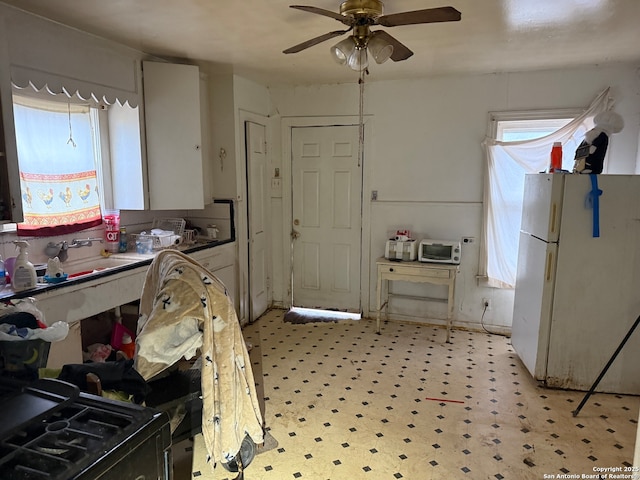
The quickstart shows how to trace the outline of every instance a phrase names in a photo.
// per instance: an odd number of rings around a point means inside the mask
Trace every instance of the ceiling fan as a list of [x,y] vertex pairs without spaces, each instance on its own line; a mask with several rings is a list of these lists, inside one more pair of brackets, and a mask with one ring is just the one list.
[[351,35],[331,48],[331,53],[335,60],[342,64],[348,64],[352,69],[362,71],[368,66],[367,51],[369,51],[377,63],[382,63],[390,58],[395,62],[405,60],[414,54],[411,50],[384,30],[371,31],[371,27],[378,25],[384,27],[456,21],[461,20],[461,12],[450,6],[410,11],[387,15],[383,15],[383,3],[379,0],[346,0],[341,4],[339,13],[312,6],[293,5],[289,7],[296,9],[332,18],[349,27],[345,30],[333,31],[308,40],[282,51],[286,54],[296,53],[330,39],[352,31]]

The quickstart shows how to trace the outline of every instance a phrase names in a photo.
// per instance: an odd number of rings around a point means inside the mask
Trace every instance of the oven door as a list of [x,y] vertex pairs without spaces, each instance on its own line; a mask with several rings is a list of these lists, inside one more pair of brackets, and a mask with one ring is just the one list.
[[173,464],[171,446],[171,435],[169,423],[163,423],[154,426],[148,425],[144,432],[138,432],[121,444],[117,448],[101,457],[98,461],[73,479],[76,480],[173,480]]
[[420,246],[420,260],[424,262],[445,263],[452,263],[452,253],[453,247],[451,244],[439,243],[422,243]]

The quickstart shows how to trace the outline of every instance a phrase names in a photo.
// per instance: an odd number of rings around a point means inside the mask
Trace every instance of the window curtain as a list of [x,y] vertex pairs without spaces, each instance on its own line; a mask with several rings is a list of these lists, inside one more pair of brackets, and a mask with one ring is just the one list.
[[509,142],[502,142],[488,137],[483,143],[487,160],[487,169],[484,188],[484,227],[482,248],[480,254],[480,276],[486,277],[488,286],[502,288],[515,288],[516,279],[517,259],[525,174],[543,172],[548,170],[551,149],[554,142],[562,142],[564,159],[573,159],[577,147],[584,138],[584,134],[594,126],[593,116],[610,108],[609,87],[603,91],[581,115],[560,129],[547,136],[532,140]]
[[89,106],[47,101],[28,97],[14,96],[14,114],[22,199],[24,211],[24,222],[17,225],[17,235],[49,236],[75,232],[102,224],[94,156],[94,144]]

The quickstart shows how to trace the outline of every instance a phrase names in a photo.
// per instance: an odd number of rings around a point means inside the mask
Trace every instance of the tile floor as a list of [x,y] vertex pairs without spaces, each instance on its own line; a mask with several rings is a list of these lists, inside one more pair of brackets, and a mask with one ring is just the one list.
[[[390,322],[384,325],[380,336],[375,333],[375,322],[370,320],[298,324],[283,323],[283,310],[273,310],[244,329],[245,340],[253,344],[254,372],[259,389],[264,389],[265,423],[279,447],[257,455],[245,471],[244,480],[327,479],[335,480],[384,479],[510,479],[577,478],[594,473],[594,467],[620,467],[632,464],[640,397],[594,393],[577,417],[571,416],[585,393],[539,388],[521,364],[507,337],[474,332],[453,331],[451,344],[444,343],[445,330],[433,326]],[[235,478],[221,468],[186,473],[191,446],[188,442],[176,446],[176,480]]]

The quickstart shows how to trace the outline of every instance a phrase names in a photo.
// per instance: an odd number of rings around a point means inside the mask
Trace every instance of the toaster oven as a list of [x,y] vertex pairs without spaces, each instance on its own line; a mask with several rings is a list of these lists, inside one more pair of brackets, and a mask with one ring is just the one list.
[[428,239],[424,239],[419,243],[418,254],[418,260],[421,262],[443,263],[452,264],[459,264],[461,257],[461,245],[459,241],[440,240]]

